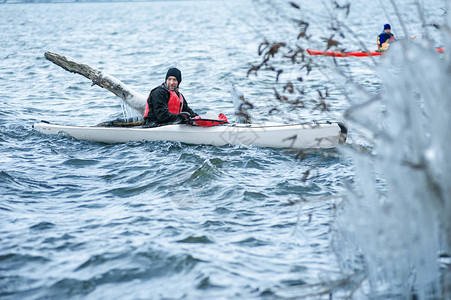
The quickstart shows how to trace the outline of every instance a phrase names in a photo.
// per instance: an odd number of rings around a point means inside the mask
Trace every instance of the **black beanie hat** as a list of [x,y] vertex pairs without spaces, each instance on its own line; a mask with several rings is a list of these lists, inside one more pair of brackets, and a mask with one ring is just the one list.
[[170,68],[167,72],[165,80],[166,82],[169,76],[174,76],[177,80],[179,85],[181,83],[182,79],[181,71],[179,69],[175,68]]
[[391,26],[389,24],[385,24],[384,26],[384,30],[389,29],[391,29]]

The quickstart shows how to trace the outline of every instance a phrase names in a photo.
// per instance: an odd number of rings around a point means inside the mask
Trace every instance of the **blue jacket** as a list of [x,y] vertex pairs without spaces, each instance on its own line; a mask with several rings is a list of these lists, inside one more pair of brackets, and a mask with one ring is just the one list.
[[387,33],[383,32],[378,36],[377,41],[377,46],[379,51],[384,51],[388,48],[388,44],[395,40],[394,35],[391,33]]

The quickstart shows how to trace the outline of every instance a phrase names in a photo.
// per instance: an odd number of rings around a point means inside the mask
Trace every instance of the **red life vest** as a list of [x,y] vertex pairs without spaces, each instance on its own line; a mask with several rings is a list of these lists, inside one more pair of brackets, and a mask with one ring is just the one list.
[[148,102],[150,97],[150,93],[149,96],[147,100],[146,101],[146,106],[144,116],[144,118],[148,116],[149,110],[149,106]]
[[[177,97],[177,92],[168,90],[170,97],[168,103],[168,111],[174,114],[178,114],[182,111],[183,107],[183,99],[182,95],[178,96]],[[144,115],[144,117],[147,117],[149,113],[149,107],[148,100],[147,99],[146,103],[146,107]]]
[[177,96],[177,93],[174,91],[169,90],[170,96],[170,98],[168,104],[168,110],[173,114],[178,114],[182,111],[183,107],[183,98],[180,92],[180,96]]

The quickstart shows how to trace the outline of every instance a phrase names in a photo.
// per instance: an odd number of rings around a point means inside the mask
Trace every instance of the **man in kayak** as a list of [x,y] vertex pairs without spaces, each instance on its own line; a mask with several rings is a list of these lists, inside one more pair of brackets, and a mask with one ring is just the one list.
[[394,35],[391,32],[391,27],[389,24],[385,24],[384,27],[384,31],[377,37],[377,41],[378,51],[380,51],[382,52],[387,50],[391,42],[393,42],[395,39]]
[[170,124],[187,122],[189,118],[198,116],[188,105],[183,95],[178,90],[180,84],[182,80],[181,70],[174,68],[170,68],[167,72],[164,83],[152,90],[149,95],[147,100],[146,109],[144,115],[144,127],[152,127],[164,124]]

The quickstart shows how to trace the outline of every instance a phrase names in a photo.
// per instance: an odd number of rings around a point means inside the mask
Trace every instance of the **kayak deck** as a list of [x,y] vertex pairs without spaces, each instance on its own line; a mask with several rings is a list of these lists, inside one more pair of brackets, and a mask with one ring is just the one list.
[[344,125],[338,123],[284,124],[231,124],[209,127],[203,127],[180,124],[149,128],[137,127],[116,127],[72,126],[56,125],[44,121],[33,125],[34,129],[45,134],[66,134],[76,139],[107,143],[123,143],[137,141],[171,141],[192,144],[205,144],[217,146],[228,145],[254,145],[263,147],[304,149],[309,148],[333,148],[346,140],[347,131]]

